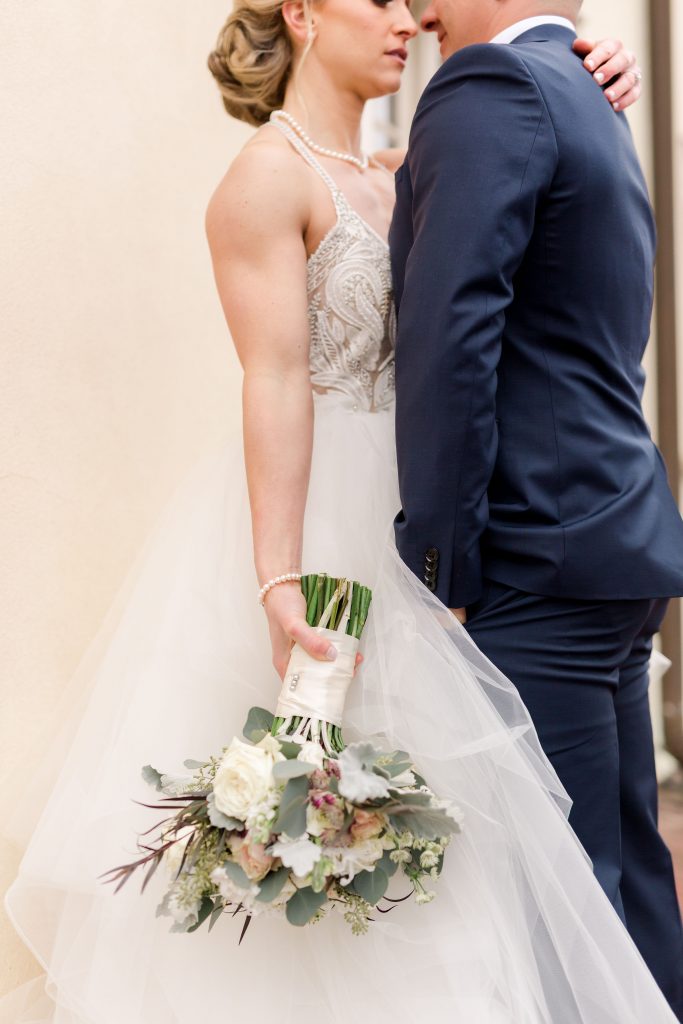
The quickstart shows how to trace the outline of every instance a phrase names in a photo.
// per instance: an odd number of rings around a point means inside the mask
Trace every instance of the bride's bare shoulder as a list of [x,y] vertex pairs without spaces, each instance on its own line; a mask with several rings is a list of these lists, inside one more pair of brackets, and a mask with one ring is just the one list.
[[247,142],[232,163],[210,198],[206,213],[206,229],[210,244],[217,240],[224,241],[245,229],[257,233],[293,225],[300,229],[307,221],[309,210],[309,190],[306,166],[279,131],[271,126],[264,126]]
[[405,159],[406,154],[406,150],[402,148],[389,148],[373,153],[373,158],[391,172],[397,171]]

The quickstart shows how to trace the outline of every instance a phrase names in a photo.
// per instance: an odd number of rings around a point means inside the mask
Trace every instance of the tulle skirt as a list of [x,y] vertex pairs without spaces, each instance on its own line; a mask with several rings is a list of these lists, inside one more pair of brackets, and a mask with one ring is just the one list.
[[[187,757],[203,760],[240,734],[250,706],[274,707],[280,684],[272,667],[265,617],[257,604],[248,503],[241,448],[236,446],[206,457],[180,488],[148,543],[78,674],[80,700],[37,782],[37,790],[52,791],[32,834],[19,872],[5,902],[17,930],[46,970],[45,977],[0,1001],[0,1020],[19,1024],[184,1024],[233,1018],[294,1024],[359,1020],[390,1024],[440,1019],[482,1024],[666,1024],[675,1020],[631,940],[594,879],[589,862],[566,821],[570,801],[542,751],[526,710],[512,684],[480,653],[465,631],[402,564],[393,546],[391,525],[398,503],[392,412],[357,412],[344,398],[316,396],[315,444],[305,527],[304,570],[354,577],[373,588],[374,601],[362,646],[366,661],[352,685],[344,724],[347,741],[367,736],[385,747],[408,750],[432,789],[464,810],[465,826],[449,847],[435,902],[421,907],[406,899],[387,914],[376,913],[367,935],[355,936],[336,910],[315,925],[298,930],[277,917],[257,916],[239,947],[242,918],[223,917],[211,933],[171,934],[168,921],[153,912],[165,881],[158,872],[143,897],[134,879],[116,895],[97,876],[136,855],[136,836],[156,818],[132,801],[150,798],[139,771],[147,763],[173,774]],[[407,884],[395,875],[389,896],[404,896]]]

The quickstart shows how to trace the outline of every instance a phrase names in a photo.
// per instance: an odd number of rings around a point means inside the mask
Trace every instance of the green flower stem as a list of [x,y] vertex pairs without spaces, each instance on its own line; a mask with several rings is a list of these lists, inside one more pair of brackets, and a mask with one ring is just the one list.
[[[359,640],[368,617],[372,596],[371,590],[356,582],[351,582],[343,578],[330,577],[325,574],[309,574],[302,577],[301,586],[307,605],[306,619],[308,624],[313,627],[319,625],[327,608],[333,603],[327,629],[339,630],[350,599],[351,603],[348,621],[345,632]],[[304,720],[300,715],[288,719],[277,717],[272,721],[271,735],[293,735]],[[341,728],[331,723],[324,723],[322,727],[329,741],[330,748],[337,753],[341,753],[345,747]]]

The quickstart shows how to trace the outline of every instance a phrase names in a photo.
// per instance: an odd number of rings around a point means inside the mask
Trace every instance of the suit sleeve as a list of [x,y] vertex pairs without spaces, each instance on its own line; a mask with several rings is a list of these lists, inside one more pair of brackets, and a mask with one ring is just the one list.
[[450,607],[463,607],[479,599],[482,587],[480,540],[488,522],[487,490],[497,455],[496,386],[506,308],[513,298],[513,279],[532,236],[537,208],[547,194],[557,165],[557,144],[551,120],[534,79],[512,47],[487,45],[468,48],[445,63],[424,93],[414,120],[402,187],[412,193],[412,242],[401,278],[396,355],[397,389],[397,448],[402,509],[395,522],[397,547],[404,561]]

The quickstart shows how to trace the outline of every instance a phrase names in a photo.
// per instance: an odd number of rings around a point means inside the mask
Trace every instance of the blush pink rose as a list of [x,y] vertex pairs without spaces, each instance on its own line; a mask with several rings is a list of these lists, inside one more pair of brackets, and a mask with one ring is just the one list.
[[354,820],[350,828],[350,832],[354,840],[361,841],[377,837],[383,830],[385,826],[385,822],[382,816],[378,813],[357,809],[354,815]]
[[240,842],[232,844],[233,859],[240,865],[251,880],[257,881],[263,878],[271,869],[274,858],[266,853],[264,843],[248,843],[245,839]]

